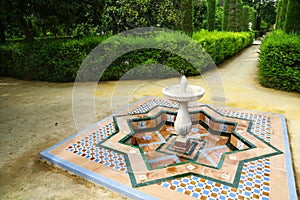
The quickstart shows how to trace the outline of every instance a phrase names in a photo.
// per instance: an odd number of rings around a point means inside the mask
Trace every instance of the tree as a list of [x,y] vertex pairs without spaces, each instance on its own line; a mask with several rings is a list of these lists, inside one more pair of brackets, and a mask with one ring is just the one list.
[[288,0],[279,0],[278,5],[277,3],[277,8],[276,25],[276,29],[279,29],[284,30],[284,25],[286,13],[287,10]]
[[236,32],[241,31],[242,29],[242,17],[243,13],[242,8],[243,10],[242,5],[242,1],[240,0],[236,0],[235,3],[235,11],[233,20],[233,24],[231,25],[233,25],[232,30]]
[[183,30],[187,35],[192,36],[193,32],[193,16],[194,4],[193,0],[181,0],[181,18],[182,16],[181,25],[181,30]]
[[163,0],[165,1],[157,0],[126,0],[112,1],[106,0],[105,5],[103,17],[103,28],[104,32],[110,32],[110,31],[114,34],[118,33],[134,28],[138,27],[155,26],[163,27],[178,30],[181,26],[180,11],[178,7],[173,4],[173,0]]
[[299,23],[300,14],[299,9],[300,11],[300,4],[299,0],[289,0],[288,2],[286,16],[285,20],[284,27],[285,32],[290,33],[294,32],[295,33],[300,34],[300,21]]
[[214,31],[215,22],[216,6],[216,0],[207,0],[207,4],[208,4],[207,8],[208,18],[208,31]]
[[205,0],[195,0],[194,3],[194,29],[201,30],[199,29],[206,28],[206,22],[205,24],[207,17],[207,6]]
[[280,20],[282,13],[283,9],[282,11],[282,6],[283,0],[279,0],[276,7],[276,13],[277,13],[276,17],[276,21],[275,28],[278,29],[282,28],[281,25],[281,20]]
[[27,41],[33,41],[34,39],[34,33],[32,29],[31,19],[30,18],[32,14],[33,6],[32,2],[29,0],[6,0],[6,7],[7,11],[13,19],[18,25],[23,32]]
[[250,7],[248,6],[243,6],[242,10],[241,21],[241,31],[247,31],[249,27],[248,26],[249,21],[250,17]]
[[271,1],[267,1],[269,2],[263,2],[265,3],[261,4],[260,12],[261,20],[265,23],[266,27],[263,27],[268,30],[276,23],[276,10],[275,3]]
[[77,20],[82,17],[80,13],[82,9],[81,4],[82,6],[84,2],[80,0],[54,0],[56,1],[50,0],[41,0],[39,1],[35,1],[34,6],[34,14],[36,17],[36,25],[41,28],[43,35],[45,36],[47,31],[51,31],[55,37],[61,32],[67,34],[71,32],[75,27]]
[[229,16],[230,10],[230,0],[225,0],[224,3],[224,9],[223,13],[224,12],[223,16],[223,20],[222,29],[224,31],[228,31]]
[[5,35],[5,25],[2,23],[7,21],[7,15],[5,11],[6,9],[7,11],[7,6],[6,1],[1,1],[0,4],[0,43],[3,44],[4,44],[6,40]]
[[229,7],[229,13],[228,20],[227,31],[235,31],[236,22],[237,14],[237,5],[236,0],[230,0]]

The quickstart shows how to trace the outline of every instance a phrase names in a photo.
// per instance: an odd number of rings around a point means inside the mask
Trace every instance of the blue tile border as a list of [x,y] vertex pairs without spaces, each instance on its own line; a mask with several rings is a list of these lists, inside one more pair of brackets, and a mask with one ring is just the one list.
[[145,200],[143,199],[152,200],[159,200],[159,199],[152,196],[146,194],[135,189],[125,186],[124,185],[95,173],[85,168],[83,168],[70,162],[56,156],[48,152],[50,150],[46,150],[40,153],[40,154],[42,158],[48,161],[49,161],[55,165],[63,168],[72,173],[79,175],[79,176],[89,180],[102,186],[121,194],[129,198],[140,200]]
[[283,136],[284,142],[285,151],[286,169],[287,176],[288,182],[289,195],[290,199],[296,200],[298,199],[296,189],[294,174],[292,160],[289,141],[287,128],[286,123],[286,119],[284,115],[278,115],[281,117],[282,127]]

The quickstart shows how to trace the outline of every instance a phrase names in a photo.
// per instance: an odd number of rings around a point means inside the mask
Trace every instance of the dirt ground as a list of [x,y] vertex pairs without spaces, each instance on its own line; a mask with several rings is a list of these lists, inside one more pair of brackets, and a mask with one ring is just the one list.
[[[73,107],[72,100],[74,83],[56,83],[23,81],[1,77],[0,82],[0,125],[1,129],[0,150],[1,155],[0,168],[0,199],[126,199],[125,197],[56,168],[49,166],[39,160],[39,153],[49,147],[78,132],[73,116]],[[257,53],[259,49],[259,45],[253,45],[225,63],[219,66],[218,70],[214,70],[207,73],[202,77],[194,77],[188,78],[189,83],[203,86],[207,92],[201,102],[210,104],[215,103],[237,108],[282,114],[286,116],[292,153],[296,181],[299,195],[300,177],[300,111],[300,94],[289,92],[278,91],[260,86],[257,77]],[[164,86],[176,83],[178,78],[173,78],[162,80],[147,80],[112,82],[101,82],[94,93],[95,97],[95,112],[98,121],[126,105],[145,96],[162,96],[161,91]],[[221,85],[224,89],[225,95],[212,98],[213,89]],[[216,74],[220,74],[222,84],[209,85],[207,79],[214,78]],[[225,104],[218,103],[218,98],[227,100]]]

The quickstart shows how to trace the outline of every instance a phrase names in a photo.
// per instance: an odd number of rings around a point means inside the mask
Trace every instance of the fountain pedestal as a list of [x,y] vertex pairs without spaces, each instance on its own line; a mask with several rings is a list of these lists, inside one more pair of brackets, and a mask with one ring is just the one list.
[[171,148],[174,150],[178,151],[179,152],[189,152],[192,146],[192,144],[189,138],[188,137],[184,138],[183,138],[179,136],[178,136],[174,142]]
[[180,84],[176,85],[172,85],[164,88],[162,92],[168,99],[179,102],[179,107],[176,119],[174,123],[175,130],[178,135],[172,146],[173,149],[183,152],[188,152],[192,145],[190,138],[188,136],[191,130],[192,124],[188,110],[188,101],[194,101],[200,99],[204,95],[205,91],[201,86],[188,85],[186,78],[183,74],[180,81]]

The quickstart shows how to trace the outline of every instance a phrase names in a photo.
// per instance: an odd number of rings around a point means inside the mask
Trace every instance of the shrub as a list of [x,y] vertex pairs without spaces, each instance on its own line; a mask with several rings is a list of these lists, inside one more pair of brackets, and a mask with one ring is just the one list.
[[249,32],[212,32],[210,33],[207,31],[202,30],[193,34],[193,39],[200,43],[203,47],[210,55],[215,62],[216,64],[220,64],[240,51],[251,44],[252,44],[254,36],[253,33]]
[[[252,33],[229,33],[201,31],[194,33],[192,43],[189,37],[184,34],[173,34],[160,32],[156,34],[151,34],[145,37],[141,38],[137,35],[129,36],[125,34],[117,37],[117,39],[109,43],[110,38],[98,37],[91,37],[78,40],[71,39],[67,40],[38,41],[31,43],[19,42],[0,46],[0,76],[9,76],[29,80],[56,81],[74,81],[80,65],[84,72],[79,78],[81,80],[98,80],[101,74],[101,80],[118,80],[125,74],[129,77],[138,79],[151,78],[161,78],[173,76],[183,69],[187,76],[198,75],[212,65],[213,61],[218,64],[235,54],[247,46],[252,43],[253,37]],[[104,55],[95,54],[98,60],[105,60],[109,66],[103,73],[99,71],[99,66],[97,63],[87,66],[83,62],[89,53],[105,39],[104,49],[110,51]],[[203,52],[194,52],[195,45],[200,43],[207,53]],[[161,68],[154,68],[154,64],[160,64]],[[144,67],[131,70],[139,65]],[[134,48],[139,46],[144,48]]]
[[57,81],[74,81],[77,74],[77,71],[80,65],[88,53],[105,38],[86,38],[81,40],[67,40],[63,41],[59,40],[49,40],[37,41],[28,43],[28,42],[13,43],[0,46],[0,76],[9,76],[27,80]]
[[259,75],[260,81],[263,86],[269,87],[281,90],[291,91],[295,91],[300,92],[300,35],[290,35],[285,33],[281,31],[277,31],[268,35],[264,40],[261,46],[259,56]]

